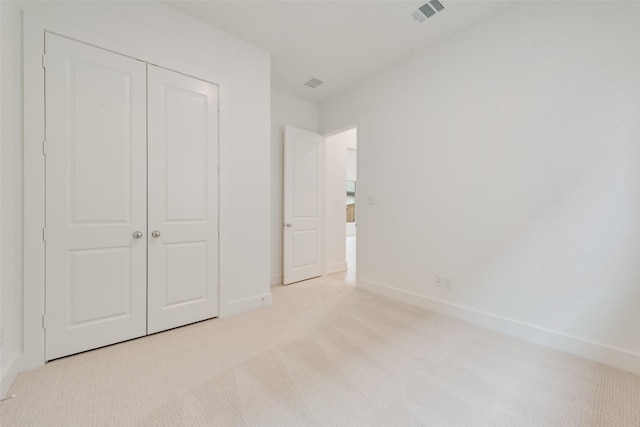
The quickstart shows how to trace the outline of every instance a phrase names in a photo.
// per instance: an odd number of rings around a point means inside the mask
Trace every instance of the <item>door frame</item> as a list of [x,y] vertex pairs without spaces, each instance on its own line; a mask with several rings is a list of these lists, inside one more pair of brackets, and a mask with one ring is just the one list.
[[[227,139],[228,128],[227,124],[228,86],[226,80],[215,74],[168,58],[164,61],[146,57],[147,53],[143,51],[132,51],[131,46],[114,38],[101,36],[89,31],[75,23],[71,24],[35,10],[23,10],[23,88],[24,92],[23,153],[24,180],[23,221],[23,351],[18,364],[18,372],[45,365],[45,281],[46,277],[45,264],[44,229],[46,223],[45,212],[45,148],[44,69],[45,33],[48,32],[123,55],[144,62],[162,67],[172,71],[212,83],[219,87],[219,102],[218,171],[220,175],[222,145]],[[220,229],[220,183],[222,179],[218,177],[218,226]],[[218,268],[219,311],[221,298],[220,268]],[[218,239],[218,266],[220,266],[220,239]]]

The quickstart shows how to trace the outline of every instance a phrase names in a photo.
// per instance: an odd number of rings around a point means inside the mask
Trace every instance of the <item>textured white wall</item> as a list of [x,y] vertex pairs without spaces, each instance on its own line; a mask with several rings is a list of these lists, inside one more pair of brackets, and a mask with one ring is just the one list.
[[[181,71],[220,76],[225,94],[221,126],[226,129],[220,142],[221,175],[220,180],[220,217],[221,227],[220,250],[221,309],[222,315],[263,304],[262,297],[269,297],[270,209],[270,146],[269,142],[270,116],[270,55],[264,51],[217,30],[157,2],[79,2],[2,2],[2,110],[2,210],[2,309],[4,333],[2,360],[11,363],[22,351],[23,328],[22,323],[23,291],[22,268],[23,171],[22,146],[22,32],[21,13],[36,14],[56,27],[64,35],[68,32],[85,34],[96,44],[135,57]],[[25,307],[26,316],[42,316],[31,307]]]
[[317,133],[319,132],[319,105],[286,93],[276,89],[272,89],[271,96],[271,285],[282,284],[282,257],[283,245],[282,241],[283,229],[283,156],[284,126],[290,125]]
[[[2,248],[0,244],[0,397],[4,396],[4,392],[3,381],[4,377],[3,373],[2,344],[3,334],[2,323],[2,283],[3,283],[1,274],[2,266]],[[0,196],[0,242],[2,242],[2,199]],[[2,194],[2,165],[0,160],[0,194]],[[2,143],[3,137],[0,129],[0,159],[2,159]],[[2,57],[0,54],[0,83],[2,83]],[[0,29],[2,26],[2,7],[0,7]],[[2,107],[0,104],[0,123],[2,123]],[[0,100],[2,99],[2,85],[0,84]],[[1,45],[0,50],[1,52]]]
[[22,101],[21,97],[22,77],[20,53],[21,35],[20,12],[13,2],[0,2],[2,10],[1,41],[2,70],[1,83],[2,88],[1,145],[2,154],[0,158],[1,178],[2,183],[1,190],[2,210],[0,227],[2,256],[0,270],[0,282],[2,297],[0,301],[3,333],[0,360],[2,361],[0,382],[2,394],[6,393],[11,382],[20,368],[19,358],[22,351],[23,300],[22,295],[22,197]]
[[[640,4],[629,2],[533,2],[520,4],[475,25],[415,57],[372,78],[321,106],[322,129],[331,130],[360,119],[360,186],[368,203],[360,203],[358,227],[358,285],[424,305],[432,305],[503,325],[504,330],[620,366],[640,371],[640,262],[640,28]],[[433,286],[435,273],[451,278],[452,290]]]

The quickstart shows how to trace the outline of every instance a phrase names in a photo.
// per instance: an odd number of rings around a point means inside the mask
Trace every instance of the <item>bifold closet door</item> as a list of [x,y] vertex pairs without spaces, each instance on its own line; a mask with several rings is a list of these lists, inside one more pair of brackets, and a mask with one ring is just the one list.
[[146,237],[147,212],[146,199],[146,65],[142,62],[64,38],[46,33],[46,84],[46,320],[45,324],[46,360],[52,359],[145,335],[147,318],[146,271],[147,242]]
[[148,257],[148,334],[218,316],[218,86],[148,64],[148,232],[149,236]]

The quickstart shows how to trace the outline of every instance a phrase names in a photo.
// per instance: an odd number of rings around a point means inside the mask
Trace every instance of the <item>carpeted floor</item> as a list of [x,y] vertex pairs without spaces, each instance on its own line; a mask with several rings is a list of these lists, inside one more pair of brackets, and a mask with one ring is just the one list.
[[492,332],[459,321],[359,291],[336,275],[273,289],[273,306],[224,319],[212,320],[55,361],[19,376],[11,390],[17,397],[0,404],[1,426],[434,426],[640,426],[640,376]]

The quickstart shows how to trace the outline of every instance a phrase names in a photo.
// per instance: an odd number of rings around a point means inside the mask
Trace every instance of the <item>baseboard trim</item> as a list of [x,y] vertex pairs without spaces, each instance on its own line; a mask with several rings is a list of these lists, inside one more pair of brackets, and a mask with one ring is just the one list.
[[326,270],[325,274],[330,274],[338,272],[347,270],[348,267],[346,262],[341,262],[337,263],[334,263],[326,265]]
[[559,332],[542,328],[536,326],[458,305],[409,292],[362,278],[358,278],[356,286],[360,289],[391,298],[432,311],[472,323],[479,326],[578,356],[638,374],[640,374],[640,354],[633,353],[625,350],[586,340]]
[[18,374],[21,372],[21,368],[22,354],[19,354],[14,357],[12,361],[6,364],[3,363],[2,367],[3,367],[0,378],[0,398],[5,397],[9,391]]
[[271,277],[271,286],[281,285],[283,282],[283,276],[281,275],[274,275],[272,276]]
[[258,308],[266,306],[270,306],[272,303],[272,296],[270,292],[266,294],[244,299],[230,302],[225,305],[221,306],[220,317],[225,317],[244,312],[252,310]]

